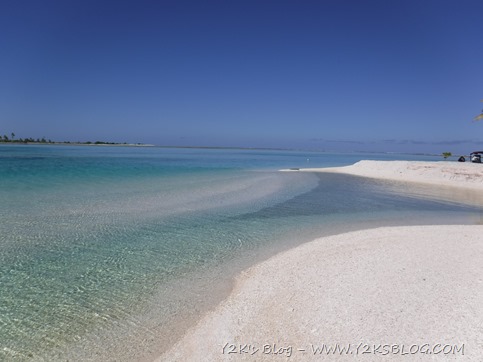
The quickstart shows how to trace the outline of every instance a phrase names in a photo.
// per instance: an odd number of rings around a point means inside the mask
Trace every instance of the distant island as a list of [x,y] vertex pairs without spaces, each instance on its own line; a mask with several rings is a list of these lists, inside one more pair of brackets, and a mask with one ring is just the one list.
[[98,141],[83,141],[85,142],[78,141],[74,142],[70,141],[53,141],[44,137],[40,138],[34,138],[30,137],[26,138],[16,138],[15,133],[11,133],[9,138],[9,136],[5,134],[2,137],[0,134],[0,143],[5,143],[28,144],[56,144],[79,145],[126,145],[148,146],[148,145],[140,143],[133,144],[125,142],[123,143],[116,142]]

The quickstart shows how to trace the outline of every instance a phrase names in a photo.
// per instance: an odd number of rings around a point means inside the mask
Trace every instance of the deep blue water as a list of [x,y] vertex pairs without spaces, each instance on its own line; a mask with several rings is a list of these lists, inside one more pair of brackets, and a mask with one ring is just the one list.
[[201,312],[223,278],[228,278],[241,269],[280,250],[321,235],[362,227],[392,224],[442,222],[474,223],[481,216],[478,208],[431,198],[419,198],[416,193],[405,193],[397,185],[344,175],[277,172],[281,168],[338,166],[351,164],[361,159],[397,159],[440,160],[436,157],[374,154],[338,154],[286,151],[188,149],[125,147],[37,146],[1,145],[0,154],[0,360],[49,360],[82,359],[105,360],[104,350],[114,360],[129,360],[140,352],[140,340],[151,346],[161,343],[174,323],[186,314],[188,319]]

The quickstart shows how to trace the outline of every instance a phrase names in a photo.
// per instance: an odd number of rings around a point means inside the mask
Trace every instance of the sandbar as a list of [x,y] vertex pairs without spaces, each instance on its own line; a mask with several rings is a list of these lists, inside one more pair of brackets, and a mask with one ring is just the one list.
[[[324,360],[351,361],[356,360],[427,361],[432,360],[483,361],[483,225],[424,225],[383,227],[349,232],[317,239],[276,255],[238,275],[232,294],[208,314],[157,361],[261,361],[283,360],[306,361]],[[383,166],[380,161],[364,161],[348,168],[322,169],[322,172],[343,172],[384,179],[440,184],[477,189],[482,189],[483,165],[477,165],[440,162],[386,161],[395,164]]]
[[421,183],[444,186],[450,186],[468,189],[472,189],[483,190],[483,164],[464,162],[438,161],[431,162],[425,161],[385,161],[363,160],[349,166],[325,168],[308,168],[302,169],[299,171],[312,172],[320,172],[341,173],[365,177],[389,180]]

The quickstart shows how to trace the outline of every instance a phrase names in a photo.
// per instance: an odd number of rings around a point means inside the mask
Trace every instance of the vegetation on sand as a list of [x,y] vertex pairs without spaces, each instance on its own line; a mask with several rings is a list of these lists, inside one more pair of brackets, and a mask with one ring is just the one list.
[[21,138],[15,139],[15,133],[11,132],[10,137],[5,133],[2,137],[0,134],[0,143],[7,143],[30,144],[34,143],[37,144],[75,144],[98,145],[114,145],[127,144],[126,142],[122,143],[109,142],[103,141],[97,141],[93,142],[89,141],[83,142],[77,141],[79,142],[63,141],[64,142],[53,141],[44,137],[40,138],[34,138],[30,137],[26,138]]

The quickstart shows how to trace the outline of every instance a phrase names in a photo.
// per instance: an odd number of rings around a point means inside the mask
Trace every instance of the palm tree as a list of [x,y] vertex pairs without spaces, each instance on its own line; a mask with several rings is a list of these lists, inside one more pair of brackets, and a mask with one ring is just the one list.
[[[483,119],[483,111],[482,109],[482,113],[481,113],[473,119],[476,121]],[[480,101],[483,102],[483,100]]]
[[11,135],[11,139],[13,142],[15,135],[12,131]]

